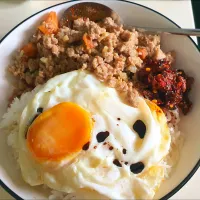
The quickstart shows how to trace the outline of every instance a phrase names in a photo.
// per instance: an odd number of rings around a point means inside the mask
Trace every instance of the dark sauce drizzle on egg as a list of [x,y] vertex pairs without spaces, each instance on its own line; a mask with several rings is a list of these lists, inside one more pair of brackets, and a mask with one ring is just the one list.
[[125,150],[124,148],[122,151],[123,154],[126,154],[127,152],[126,148]]
[[32,119],[29,124],[29,126],[30,126],[41,113],[37,113]]
[[[141,139],[143,139],[145,135],[146,131],[146,125],[140,120],[138,120],[134,123],[133,128],[138,134]],[[144,169],[144,167],[145,167],[143,162],[138,162],[130,165],[130,170],[133,174],[137,174],[141,173]],[[106,131],[99,132],[96,136],[96,138],[98,142],[99,143],[105,142],[103,144],[104,145],[110,144],[108,143],[103,141],[107,140],[105,139],[111,134],[107,131]],[[121,161],[121,162],[117,159],[114,159],[113,162],[114,165],[121,168],[122,166],[122,162],[124,162],[125,165],[128,165],[128,163],[127,161]],[[85,151],[89,149],[90,142],[88,142],[81,148]],[[127,153],[127,151],[124,147],[122,150],[123,155]],[[113,146],[108,145],[110,151],[114,149]],[[94,146],[94,149],[98,148],[96,147],[98,146]],[[120,120],[120,118],[117,119]]]
[[109,148],[110,151],[114,149],[111,145]]
[[99,132],[96,136],[98,143],[104,142],[109,135],[110,133],[107,131],[103,132]]
[[131,164],[130,167],[130,171],[135,174],[138,174],[142,172],[145,166],[144,166],[143,162],[136,162],[138,163]]
[[90,142],[88,142],[81,148],[85,151],[87,151],[89,148]]
[[25,135],[25,139],[27,139],[27,134],[29,126],[33,123],[38,116],[43,112],[43,108],[41,107],[40,106],[37,110],[37,112],[28,125],[27,128]]
[[43,112],[43,108],[41,107],[40,106],[37,110],[37,113],[42,113]]
[[[134,174],[138,174],[142,172],[144,170],[145,166],[143,162],[136,162],[138,163],[131,164],[130,167],[130,171]],[[122,165],[119,160],[118,159],[114,159],[113,162],[113,164],[117,166],[118,167],[122,167]],[[125,166],[126,165],[128,165],[128,162],[126,161],[120,161],[123,163],[124,162]]]
[[135,130],[138,134],[141,139],[143,139],[145,135],[146,131],[146,126],[142,120],[137,120],[133,125],[133,130]]
[[119,167],[122,167],[122,164],[118,161],[120,160],[116,159],[113,161],[113,164]]

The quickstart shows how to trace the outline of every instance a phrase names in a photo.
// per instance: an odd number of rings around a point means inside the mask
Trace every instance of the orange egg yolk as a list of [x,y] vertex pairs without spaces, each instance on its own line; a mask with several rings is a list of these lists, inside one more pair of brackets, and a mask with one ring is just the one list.
[[68,102],[64,102],[57,105],[39,115],[28,129],[27,138],[27,143],[30,150],[34,155],[37,159],[44,160],[58,160],[64,157],[68,157],[69,158],[78,153],[87,142],[90,141],[92,128],[93,124],[91,116],[88,112],[75,103]]

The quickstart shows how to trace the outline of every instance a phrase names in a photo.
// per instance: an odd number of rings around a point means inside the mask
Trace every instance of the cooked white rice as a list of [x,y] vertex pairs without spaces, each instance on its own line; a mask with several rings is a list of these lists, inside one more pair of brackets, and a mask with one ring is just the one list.
[[[1,122],[0,123],[0,128],[4,129],[8,136],[7,142],[10,147],[11,147],[12,151],[13,154],[16,160],[18,159],[18,150],[16,145],[17,135],[17,134],[19,130],[19,122],[21,114],[23,110],[27,104],[41,88],[41,86],[37,86],[33,91],[23,94],[20,99],[16,98],[14,100],[9,108],[8,107],[7,113],[5,113]],[[168,178],[172,170],[177,163],[179,156],[180,149],[183,143],[183,134],[179,131],[178,124],[180,120],[179,118],[179,114],[178,110],[173,110],[175,111],[167,111],[166,116],[168,121],[168,125],[170,130],[171,138],[171,147],[169,153],[166,157],[160,164],[160,165],[164,166],[165,172],[165,178]],[[49,197],[50,200],[59,199],[77,199],[75,195],[76,194],[68,194],[54,190],[51,190]],[[47,186],[43,185],[45,186],[43,187],[47,189]]]

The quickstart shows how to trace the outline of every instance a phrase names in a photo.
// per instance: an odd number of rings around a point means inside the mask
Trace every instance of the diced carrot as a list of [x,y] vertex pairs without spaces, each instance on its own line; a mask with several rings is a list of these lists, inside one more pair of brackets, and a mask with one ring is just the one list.
[[46,17],[42,24],[37,28],[41,31],[41,32],[45,34],[49,34],[56,33],[58,29],[58,20],[56,12],[51,11]]
[[87,49],[91,49],[94,48],[94,45],[91,39],[87,33],[86,32],[83,36],[83,40],[85,44]]
[[143,60],[145,59],[148,54],[146,49],[141,47],[138,47],[137,52],[138,52],[138,56]]
[[26,55],[28,57],[35,57],[37,54],[37,49],[35,45],[33,43],[29,42],[29,43],[22,47],[21,49],[24,53],[24,55]]
[[46,28],[44,24],[40,25],[38,28],[42,33],[46,35],[50,34],[49,30]]

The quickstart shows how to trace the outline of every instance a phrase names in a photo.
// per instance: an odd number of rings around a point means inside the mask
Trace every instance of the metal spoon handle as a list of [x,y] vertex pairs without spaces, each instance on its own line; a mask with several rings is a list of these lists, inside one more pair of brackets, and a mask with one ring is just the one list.
[[200,37],[200,29],[190,29],[174,28],[159,28],[145,27],[141,27],[135,26],[135,28],[137,28],[139,30],[149,32],[159,33],[158,34],[165,32],[163,33],[166,33],[179,35],[194,36]]

